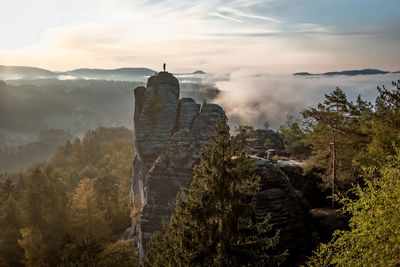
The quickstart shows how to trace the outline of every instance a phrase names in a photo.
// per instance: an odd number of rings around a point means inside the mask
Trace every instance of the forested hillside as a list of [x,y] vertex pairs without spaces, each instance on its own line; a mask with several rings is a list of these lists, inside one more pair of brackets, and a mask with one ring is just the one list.
[[[314,222],[309,226],[315,229],[313,238],[314,250],[310,249],[305,264],[309,266],[384,266],[397,266],[400,262],[399,206],[400,202],[400,89],[399,82],[393,82],[393,88],[378,87],[378,97],[374,103],[365,102],[360,95],[355,102],[350,101],[341,89],[337,88],[325,96],[325,101],[303,111],[299,119],[291,119],[272,136],[281,135],[285,148],[267,161],[278,166],[291,160],[300,165],[305,173],[290,178],[294,185],[297,179],[321,178],[321,183],[312,189],[329,195],[329,204],[323,210],[347,220],[347,227],[337,228],[334,221],[329,222],[331,231],[321,232]],[[83,138],[64,142],[49,160],[20,171],[1,174],[0,183],[0,266],[138,266],[138,251],[131,237],[123,236],[128,227],[134,233],[139,219],[137,213],[141,207],[134,207],[130,201],[131,168],[134,156],[133,132],[125,128],[101,128],[87,132]],[[220,124],[216,129],[217,135],[203,149],[194,173],[192,184],[177,196],[177,207],[170,220],[165,222],[165,232],[156,234],[149,247],[149,251],[143,263],[150,266],[180,265],[237,266],[250,263],[254,266],[272,266],[283,264],[290,255],[284,248],[279,247],[280,233],[267,219],[259,221],[252,201],[258,189],[259,177],[255,174],[254,160],[246,156],[249,145],[242,148],[233,142],[228,129]],[[67,135],[63,132],[47,131],[40,134],[40,140],[47,140],[54,136],[54,145]],[[255,142],[258,132],[248,125],[237,129],[251,134],[252,138],[244,138],[247,143]],[[275,140],[264,141],[264,149],[274,149]]]
[[125,128],[99,128],[89,132],[81,139],[76,139],[60,147],[48,162],[33,166],[27,170],[3,175],[0,180],[1,186],[0,247],[0,266],[131,266],[135,264],[136,253],[129,240],[121,241],[122,233],[131,226],[129,199],[129,190],[131,167],[133,155],[132,132]]

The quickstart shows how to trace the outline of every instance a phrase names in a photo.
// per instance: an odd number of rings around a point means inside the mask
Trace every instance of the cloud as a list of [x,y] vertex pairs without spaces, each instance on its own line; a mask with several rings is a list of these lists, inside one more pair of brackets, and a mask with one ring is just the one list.
[[333,27],[325,27],[318,24],[312,23],[301,23],[293,25],[293,28],[295,28],[297,32],[306,32],[323,33],[328,33],[332,31],[333,29]]
[[226,3],[226,5],[231,7],[240,8],[245,8],[257,6],[264,6],[276,1],[278,0],[237,0]]
[[219,10],[225,12],[242,17],[256,19],[272,22],[277,23],[279,23],[283,21],[281,21],[275,18],[264,16],[244,12],[233,8],[227,7],[220,7]]
[[236,22],[244,22],[241,20],[237,19],[222,15],[222,14],[215,12],[216,13],[212,13],[212,15],[225,19],[230,20]]
[[241,31],[223,32],[219,32],[207,34],[207,36],[222,37],[222,38],[227,37],[265,37],[274,36],[280,33],[280,31],[276,30],[271,30],[267,31],[265,30],[261,31],[249,29],[245,29]]
[[350,77],[327,77],[309,78],[297,77],[286,75],[256,75],[251,71],[240,70],[232,73],[229,80],[216,82],[216,85],[222,92],[216,102],[224,108],[232,126],[245,125],[249,125],[257,127],[262,127],[264,121],[268,121],[275,130],[285,123],[287,116],[299,116],[299,112],[311,106],[315,106],[324,99],[324,94],[332,91],[338,86],[345,92],[350,100],[354,101],[359,93],[365,99],[373,102],[377,94],[376,86],[384,84],[389,88],[392,80],[397,80],[400,76],[395,74],[362,76]]
[[[19,24],[8,23],[0,43],[0,57],[4,65],[30,65],[57,70],[65,70],[82,67],[110,68],[128,66],[137,66],[155,68],[162,62],[167,61],[174,71],[191,71],[201,68],[209,72],[221,72],[228,73],[238,69],[251,68],[261,71],[278,72],[305,71],[296,67],[308,65],[307,71],[320,72],[346,68],[374,68],[399,69],[398,64],[399,60],[398,23],[387,29],[388,22],[376,23],[372,20],[343,28],[334,21],[332,13],[327,13],[327,18],[320,16],[320,5],[293,5],[293,1],[255,0],[221,0],[199,1],[170,0],[166,1],[154,0],[106,0],[90,1],[80,5],[78,0],[71,0],[71,14],[68,8],[68,1],[49,7],[51,0],[39,0],[33,16],[41,18],[40,23],[29,23],[24,20],[26,11],[12,21],[18,20]],[[27,39],[29,45],[12,50],[4,48],[7,43],[20,43],[12,37],[14,32]],[[62,12],[62,20],[55,19]],[[32,42],[31,33],[35,35]],[[48,20],[47,13],[51,15]]]

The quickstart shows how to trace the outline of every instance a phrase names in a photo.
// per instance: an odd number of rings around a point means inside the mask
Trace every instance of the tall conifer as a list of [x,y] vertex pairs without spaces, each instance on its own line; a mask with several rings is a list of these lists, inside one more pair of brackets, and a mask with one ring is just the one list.
[[158,233],[150,243],[145,264],[151,266],[241,266],[245,265],[258,266],[275,265],[283,260],[283,254],[271,252],[278,240],[278,233],[271,233],[271,227],[266,219],[257,217],[254,197],[257,191],[259,178],[255,172],[255,162],[238,151],[233,144],[225,118],[216,124],[215,135],[207,145],[202,149],[199,164],[195,166],[193,180],[190,188],[182,191],[177,197],[176,210],[166,227],[164,234]]

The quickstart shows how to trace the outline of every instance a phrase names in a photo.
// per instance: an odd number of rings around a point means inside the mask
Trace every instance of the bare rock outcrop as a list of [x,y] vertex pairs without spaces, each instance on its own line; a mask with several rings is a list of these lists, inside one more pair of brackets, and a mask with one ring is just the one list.
[[[166,72],[162,72],[149,78],[147,87],[139,87],[135,89],[135,113],[134,117],[135,133],[135,148],[136,152],[133,169],[131,195],[133,201],[138,201],[141,207],[138,231],[134,233],[138,244],[140,259],[144,256],[147,243],[154,232],[163,230],[163,222],[168,220],[175,207],[176,194],[183,188],[190,186],[193,174],[193,167],[199,157],[200,149],[213,133],[215,122],[224,116],[224,111],[219,105],[206,103],[202,105],[196,104],[194,100],[189,98],[179,99],[179,83],[174,76]],[[260,183],[259,192],[256,198],[257,212],[261,219],[270,216],[270,222],[275,229],[280,229],[280,237],[279,248],[288,249],[293,256],[288,263],[296,263],[299,258],[295,255],[304,255],[310,241],[309,216],[306,200],[292,187],[288,178],[280,168],[266,159],[257,157],[257,172],[261,179]],[[261,130],[252,133],[244,138],[253,142],[247,145],[258,154],[265,154],[264,146],[268,138],[279,149],[281,145],[280,137],[271,131]],[[131,231],[126,234],[133,235]]]
[[144,256],[147,242],[155,231],[163,231],[163,222],[168,220],[175,207],[176,194],[183,188],[190,185],[193,176],[192,169],[199,156],[201,147],[213,132],[215,122],[224,116],[224,111],[220,106],[213,104],[196,104],[194,100],[189,98],[179,99],[180,90],[178,80],[171,74],[167,72],[161,72],[156,75],[150,77],[146,87],[137,87],[134,92],[135,96],[135,113],[134,117],[135,135],[135,149],[136,155],[134,161],[131,193],[132,201],[139,201],[141,207],[139,228],[136,237],[138,244],[140,257]]
[[264,218],[269,215],[269,222],[273,227],[273,229],[281,231],[278,246],[279,249],[284,249],[288,250],[289,255],[284,266],[296,266],[304,261],[312,246],[312,219],[308,213],[309,208],[307,200],[296,190],[292,186],[288,177],[277,165],[270,162],[269,160],[253,156],[257,161],[257,166],[256,171],[260,178],[259,191],[256,198],[256,207],[258,218]]
[[234,142],[238,144],[239,148],[246,151],[247,154],[255,155],[261,157],[265,157],[267,149],[274,149],[278,155],[284,153],[284,142],[282,134],[277,133],[272,130],[262,129],[255,129],[257,130],[244,131],[235,136]]

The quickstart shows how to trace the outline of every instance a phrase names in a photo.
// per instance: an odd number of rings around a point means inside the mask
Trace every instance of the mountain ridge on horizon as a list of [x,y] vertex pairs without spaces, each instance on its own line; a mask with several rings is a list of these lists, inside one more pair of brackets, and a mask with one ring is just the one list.
[[[112,69],[90,68],[79,68],[71,70],[65,71],[52,71],[42,68],[27,66],[12,66],[0,65],[0,79],[6,80],[9,79],[49,79],[53,78],[58,79],[60,76],[64,76],[74,78],[87,78],[92,79],[115,78],[117,79],[132,76],[132,77],[136,76],[150,76],[158,72],[152,69],[143,67],[125,67]],[[201,70],[197,70],[190,73],[181,73],[178,75],[189,74],[207,74]]]
[[[49,79],[53,78],[57,79],[61,76],[72,77],[70,78],[92,79],[115,78],[119,80],[118,78],[122,78],[128,76],[150,76],[158,72],[152,69],[143,67],[124,67],[111,69],[93,68],[79,68],[66,71],[53,71],[43,68],[28,66],[14,66],[0,65],[0,80],[15,79]],[[368,69],[335,71],[321,73],[299,72],[293,73],[294,76],[346,76],[368,75],[400,73],[400,71],[385,71],[378,69],[372,69],[366,68]],[[207,73],[201,70],[194,70],[196,71],[185,73],[175,73],[175,75],[185,75],[189,74],[202,75]]]
[[294,76],[334,76],[338,75],[347,76],[366,75],[388,74],[391,73],[400,73],[400,71],[383,71],[379,69],[363,69],[359,70],[352,70],[336,71],[321,73],[317,73],[301,72],[293,73]]
[[45,69],[36,67],[26,66],[10,66],[0,65],[0,79],[9,79],[9,77],[16,79],[40,79],[57,78],[60,76],[73,76],[76,78],[83,78],[87,77],[92,78],[99,78],[105,76],[124,76],[128,75],[137,76],[148,76],[154,74],[154,70],[147,68],[139,68],[129,67],[113,69],[81,68],[65,71],[52,71]]

